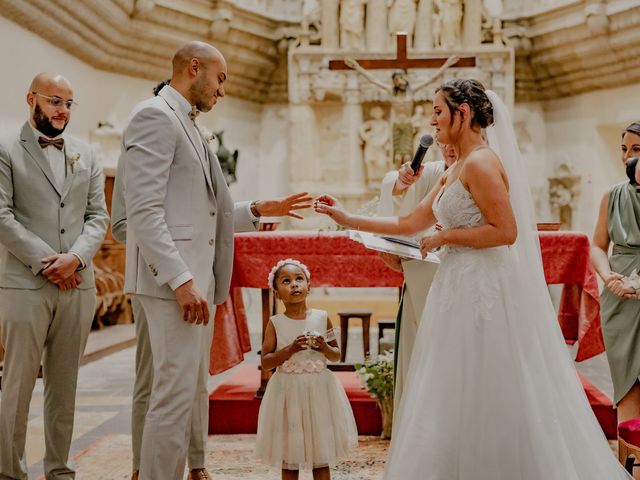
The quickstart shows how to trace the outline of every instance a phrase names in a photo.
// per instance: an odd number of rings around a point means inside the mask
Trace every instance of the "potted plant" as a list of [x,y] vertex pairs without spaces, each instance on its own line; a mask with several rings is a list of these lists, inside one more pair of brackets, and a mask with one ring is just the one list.
[[356,373],[357,373],[363,386],[376,401],[381,412],[382,422],[382,432],[381,437],[390,439],[393,419],[394,369],[394,356],[393,351],[388,351],[374,359],[369,358],[362,364],[355,364]]

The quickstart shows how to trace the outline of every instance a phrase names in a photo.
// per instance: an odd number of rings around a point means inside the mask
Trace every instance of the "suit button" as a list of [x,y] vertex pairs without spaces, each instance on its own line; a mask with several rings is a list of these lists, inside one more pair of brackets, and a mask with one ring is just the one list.
[[61,229],[60,233],[63,234],[65,233],[65,229],[63,229],[65,228]]
[[214,239],[210,239],[209,241],[209,245],[214,245]]
[[62,208],[64,208],[65,204],[63,203],[61,203],[60,206]]

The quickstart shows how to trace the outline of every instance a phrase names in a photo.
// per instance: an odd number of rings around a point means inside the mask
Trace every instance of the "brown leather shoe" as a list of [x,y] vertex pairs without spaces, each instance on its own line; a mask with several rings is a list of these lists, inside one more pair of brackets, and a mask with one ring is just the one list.
[[132,473],[131,480],[138,480],[138,476],[139,472],[137,470]]
[[212,478],[209,474],[206,468],[200,468],[196,469],[192,469],[189,474],[187,480],[212,480]]

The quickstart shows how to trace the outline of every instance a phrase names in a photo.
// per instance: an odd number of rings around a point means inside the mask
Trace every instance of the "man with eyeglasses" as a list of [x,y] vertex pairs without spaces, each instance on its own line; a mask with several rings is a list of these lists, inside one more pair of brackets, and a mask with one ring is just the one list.
[[18,133],[0,139],[0,330],[5,350],[0,411],[0,479],[27,479],[25,441],[30,400],[41,363],[44,381],[44,438],[45,442],[44,471],[47,480],[76,478],[69,454],[73,427],[77,377],[80,358],[84,350],[95,308],[96,296],[92,260],[105,235],[109,219],[105,205],[102,170],[92,148],[87,144],[64,133],[74,104],[72,90],[68,81],[60,75],[41,73],[33,79],[27,97],[31,116]]

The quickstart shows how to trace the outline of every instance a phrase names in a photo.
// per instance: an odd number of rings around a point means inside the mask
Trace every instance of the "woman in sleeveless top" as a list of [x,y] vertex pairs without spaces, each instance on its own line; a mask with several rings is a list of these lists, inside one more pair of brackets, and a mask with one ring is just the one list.
[[[640,269],[640,197],[637,161],[631,160],[640,156],[640,121],[629,125],[622,134],[622,162],[628,166],[629,181],[614,186],[603,196],[600,206],[598,220],[593,237],[591,256],[592,264],[606,285],[601,294],[601,309],[602,325],[607,354],[614,388],[614,401],[618,409],[618,422],[640,417],[640,302],[636,291],[629,283],[628,277]],[[612,255],[607,258],[610,243],[613,243]]]
[[[344,226],[386,234],[409,234],[420,231],[437,221],[443,230],[429,233],[421,241],[423,252],[439,247],[440,265],[431,286],[416,338],[384,476],[394,480],[621,480],[629,477],[612,453],[590,407],[564,341],[547,291],[526,173],[506,106],[494,92],[486,91],[477,80],[456,80],[443,84],[435,94],[432,119],[440,142],[455,145],[460,159],[447,173],[446,177],[411,214],[402,217],[374,218],[351,215],[332,196],[320,196],[314,208]],[[484,141],[482,128],[486,128],[489,146]]]

